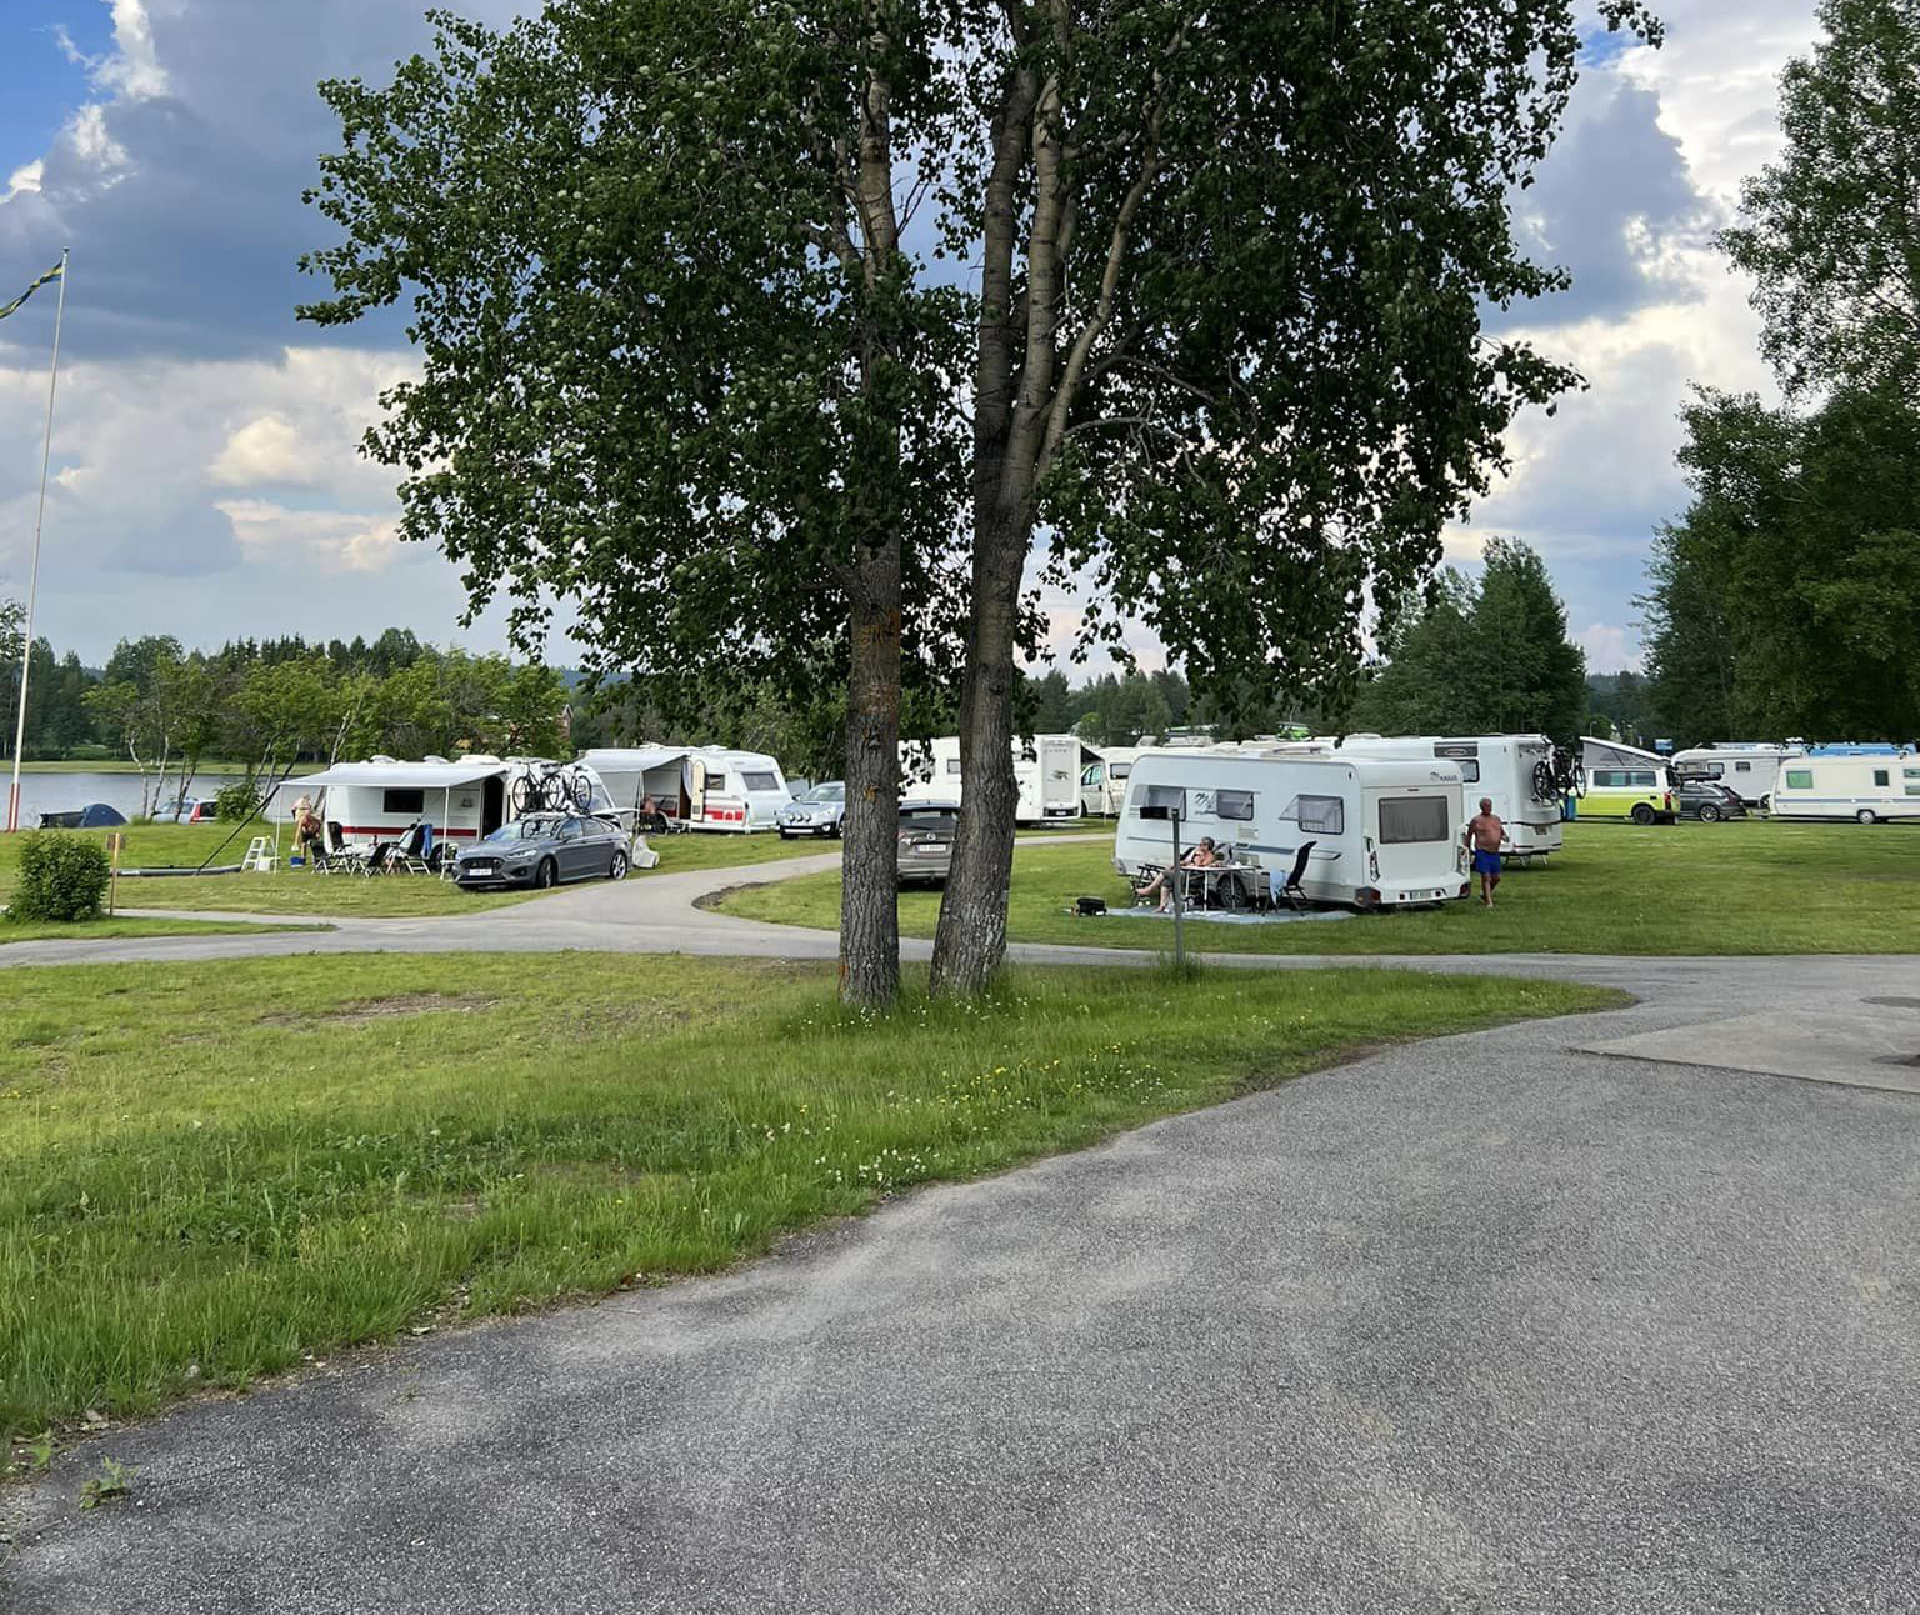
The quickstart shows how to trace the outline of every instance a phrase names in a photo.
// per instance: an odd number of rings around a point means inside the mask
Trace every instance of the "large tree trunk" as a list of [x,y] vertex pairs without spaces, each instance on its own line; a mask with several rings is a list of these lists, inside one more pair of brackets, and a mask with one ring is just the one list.
[[962,996],[979,993],[989,984],[1003,957],[1018,795],[1012,753],[1014,670],[1019,591],[1027,549],[1026,523],[994,516],[977,525],[973,574],[974,602],[961,700],[960,731],[963,804],[950,875],[938,922],[931,979],[935,993]]
[[900,988],[897,896],[901,642],[901,555],[897,539],[863,552],[852,571],[851,660],[845,751],[847,806],[844,824],[840,945],[840,989],[843,1002],[871,1008],[890,1004]]

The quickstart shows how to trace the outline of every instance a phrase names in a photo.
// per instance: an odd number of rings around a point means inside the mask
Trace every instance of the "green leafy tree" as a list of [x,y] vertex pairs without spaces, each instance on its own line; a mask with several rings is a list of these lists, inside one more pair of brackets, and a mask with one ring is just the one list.
[[[938,990],[977,991],[1001,960],[1012,849],[1017,668],[1040,627],[1027,570],[1037,531],[1051,535],[1049,571],[1094,594],[1082,647],[1115,639],[1123,616],[1140,615],[1220,704],[1236,707],[1347,689],[1361,658],[1360,602],[1397,595],[1435,565],[1441,529],[1485,483],[1512,414],[1575,379],[1519,341],[1488,337],[1480,316],[1564,283],[1515,247],[1507,199],[1545,154],[1574,83],[1580,28],[1570,4],[1203,6],[1191,0],[551,0],[543,14],[499,33],[442,16],[434,54],[402,63],[390,86],[324,85],[345,136],[313,195],[343,239],[309,261],[335,288],[308,316],[335,324],[408,296],[423,375],[391,392],[369,451],[405,472],[403,531],[439,543],[464,566],[477,604],[505,592],[523,642],[537,637],[553,594],[574,599],[607,669],[794,684],[827,642],[847,692],[843,982],[849,998],[883,1001],[897,984],[893,807],[903,691],[956,678],[968,798],[934,946]],[[1634,0],[1603,0],[1605,17],[1656,33]]]
[[1564,610],[1539,555],[1515,539],[1490,540],[1478,580],[1449,569],[1418,619],[1394,637],[1390,659],[1362,693],[1354,712],[1355,727],[1389,734],[1542,733],[1563,744],[1578,735],[1588,704],[1583,653],[1568,640]]
[[1757,279],[1753,301],[1764,322],[1762,348],[1791,392],[1842,382],[1914,396],[1920,389],[1920,120],[1920,11],[1911,0],[1823,0],[1817,11],[1825,34],[1809,57],[1790,62],[1781,79],[1780,121],[1787,140],[1784,155],[1742,188],[1742,221],[1720,237],[1733,261]]

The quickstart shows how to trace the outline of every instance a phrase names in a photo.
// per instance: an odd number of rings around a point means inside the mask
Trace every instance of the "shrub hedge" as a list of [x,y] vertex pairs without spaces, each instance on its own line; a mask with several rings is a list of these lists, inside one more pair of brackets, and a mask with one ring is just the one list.
[[110,878],[110,866],[104,846],[94,839],[56,830],[27,833],[21,844],[18,878],[8,904],[6,918],[21,922],[66,922],[92,918],[100,912]]

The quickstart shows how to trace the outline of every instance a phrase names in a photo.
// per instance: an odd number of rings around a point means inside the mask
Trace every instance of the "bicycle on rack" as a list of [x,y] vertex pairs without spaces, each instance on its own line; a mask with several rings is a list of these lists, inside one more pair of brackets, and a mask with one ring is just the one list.
[[584,768],[574,764],[539,764],[513,779],[508,798],[513,817],[517,819],[539,812],[582,814],[589,812],[593,806],[594,779]]

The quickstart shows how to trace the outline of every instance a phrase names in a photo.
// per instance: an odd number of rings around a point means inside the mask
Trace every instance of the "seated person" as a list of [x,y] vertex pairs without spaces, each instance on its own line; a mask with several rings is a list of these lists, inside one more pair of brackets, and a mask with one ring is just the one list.
[[[1178,868],[1183,870],[1213,867],[1223,862],[1212,837],[1204,837],[1180,862]],[[1159,875],[1136,891],[1136,901],[1143,903],[1157,898],[1161,912],[1171,911],[1172,894],[1168,886],[1168,875],[1172,871],[1162,871]]]
[[636,815],[635,830],[642,833],[667,833],[669,827],[666,815],[652,795],[648,794],[643,799]]

